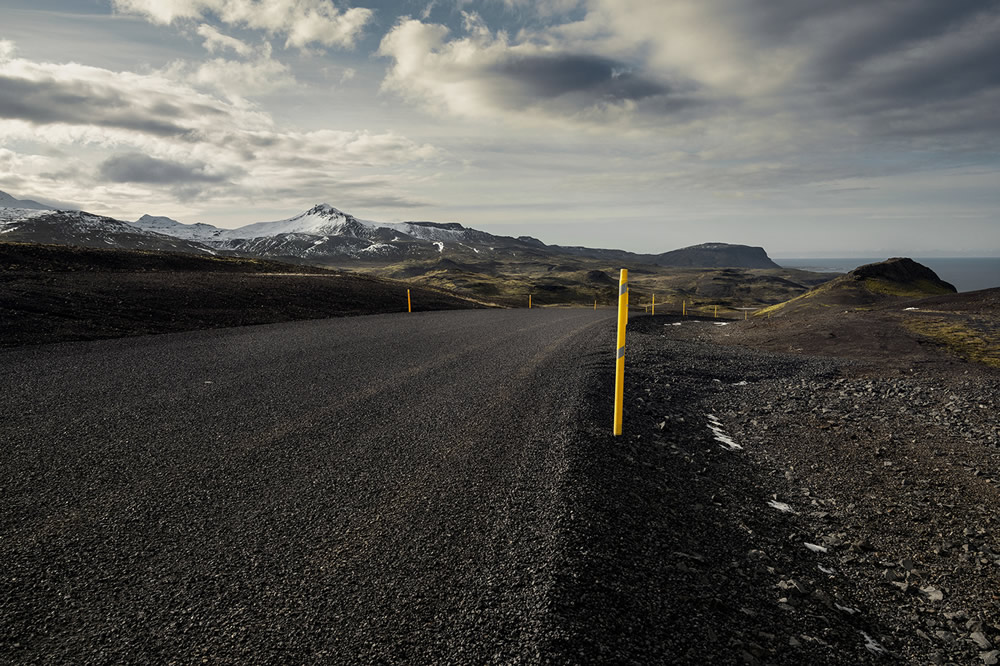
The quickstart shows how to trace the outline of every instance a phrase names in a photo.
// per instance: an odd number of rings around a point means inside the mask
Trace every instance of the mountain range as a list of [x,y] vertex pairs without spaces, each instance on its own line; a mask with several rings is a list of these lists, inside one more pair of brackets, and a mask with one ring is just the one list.
[[228,230],[207,224],[184,224],[168,217],[144,215],[132,223],[81,211],[51,210],[36,201],[20,200],[0,191],[0,240],[83,246],[175,251],[273,258],[326,265],[348,263],[391,263],[409,260],[455,260],[498,261],[517,256],[545,258],[567,256],[631,262],[669,267],[711,267],[778,268],[762,248],[722,243],[708,243],[657,254],[640,254],[619,250],[547,245],[536,238],[499,236],[457,224],[420,221],[389,223],[361,220],[328,204],[319,204],[302,213],[283,220],[254,223]]

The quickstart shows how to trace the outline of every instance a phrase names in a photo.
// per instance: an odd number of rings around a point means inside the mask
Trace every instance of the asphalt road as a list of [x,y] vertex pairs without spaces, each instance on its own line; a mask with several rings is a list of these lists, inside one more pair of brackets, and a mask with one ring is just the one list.
[[584,402],[580,399],[596,368],[612,369],[612,310],[531,310],[421,313],[336,319],[0,351],[0,660],[15,663],[403,663],[502,663],[541,661],[546,642],[561,639],[549,613],[565,456]]

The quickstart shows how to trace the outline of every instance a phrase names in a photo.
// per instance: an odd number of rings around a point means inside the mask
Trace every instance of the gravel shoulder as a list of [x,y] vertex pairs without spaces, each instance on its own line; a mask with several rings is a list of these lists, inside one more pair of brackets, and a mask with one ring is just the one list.
[[586,554],[575,558],[566,613],[589,657],[625,663],[994,663],[1000,643],[1000,549],[997,506],[1000,470],[996,420],[1000,378],[994,370],[946,360],[903,375],[897,364],[779,353],[719,342],[740,322],[720,327],[716,322],[656,316],[634,318],[630,323],[627,360],[626,433],[620,440],[594,432],[592,448],[576,459],[579,516],[574,532]]

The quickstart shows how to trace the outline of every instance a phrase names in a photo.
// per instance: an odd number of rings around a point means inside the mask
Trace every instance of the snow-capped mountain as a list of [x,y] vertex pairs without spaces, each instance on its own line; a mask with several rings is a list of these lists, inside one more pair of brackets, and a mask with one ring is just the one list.
[[[545,245],[489,234],[453,223],[415,222],[387,223],[361,220],[328,204],[320,204],[302,213],[283,220],[253,223],[234,229],[225,229],[206,224],[185,224],[165,216],[144,215],[132,223],[79,211],[58,211],[0,206],[0,237],[5,240],[101,247],[111,247],[218,253],[303,260],[324,263],[352,260],[382,262],[409,259],[436,259],[445,256],[488,256],[538,251]],[[23,202],[6,194],[4,202],[18,206]]]
[[637,254],[627,251],[548,245],[532,237],[498,236],[452,223],[418,222],[385,223],[361,220],[328,204],[319,204],[302,213],[283,220],[254,223],[228,230],[207,224],[184,224],[168,217],[145,215],[132,223],[83,212],[45,210],[38,202],[17,199],[0,191],[0,225],[0,240],[189,252],[205,252],[302,261],[324,265],[353,261],[380,263],[413,260],[500,262],[513,257],[551,260],[561,256],[588,257],[605,261],[630,261],[662,266],[775,268],[762,248],[711,242],[659,254]]
[[183,252],[214,253],[211,249],[202,244],[137,228],[130,223],[112,218],[79,211],[58,211],[17,208],[0,208],[0,240],[49,244]]
[[184,224],[170,218],[145,215],[131,224],[141,229],[201,243],[220,251],[244,255],[305,259],[314,261],[350,259],[377,261],[438,257],[445,253],[476,254],[526,250],[530,247],[518,239],[496,236],[454,223],[415,222],[385,223],[359,219],[328,204],[319,204],[300,214],[281,220],[255,223],[232,229],[223,229],[205,224]]
[[368,237],[378,225],[374,223],[366,223],[327,204],[320,204],[301,214],[280,221],[254,223],[224,232],[227,237],[233,239],[245,239],[286,234],[305,234],[319,236],[339,236]]
[[43,209],[36,209],[9,207],[0,207],[0,233],[3,233],[9,223],[21,220],[48,214],[54,211]]
[[229,230],[221,229],[212,225],[201,223],[185,224],[164,216],[144,215],[130,224],[143,230],[198,242],[210,241],[220,239]]
[[304,234],[320,236],[344,236],[382,240],[391,239],[392,233],[405,235],[417,240],[456,242],[475,240],[487,240],[494,237],[489,234],[465,228],[455,223],[412,222],[390,223],[361,220],[324,202],[303,213],[284,220],[256,223],[230,230],[222,230],[222,237],[230,239],[245,239],[284,234]]
[[26,209],[33,210],[51,210],[51,207],[40,203],[36,201],[27,199],[24,200],[18,199],[5,192],[0,191],[0,208]]

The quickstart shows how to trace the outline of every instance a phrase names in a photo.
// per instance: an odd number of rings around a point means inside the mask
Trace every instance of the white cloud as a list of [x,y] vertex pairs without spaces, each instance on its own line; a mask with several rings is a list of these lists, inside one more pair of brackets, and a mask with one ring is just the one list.
[[[225,99],[196,89],[199,78],[212,87],[224,87],[221,78],[254,76],[253,67],[265,67],[258,85],[267,85],[273,73],[265,68],[282,66],[272,61],[241,63],[213,60],[194,70],[175,67],[147,73],[122,72],[70,63],[49,63],[15,59],[0,63],[0,147],[5,149],[0,179],[10,190],[25,182],[42,183],[54,190],[48,197],[84,203],[103,196],[134,197],[136,201],[174,201],[208,191],[221,202],[259,197],[297,207],[326,197],[329,190],[347,197],[342,205],[349,205],[353,193],[343,191],[343,182],[360,182],[356,195],[370,201],[391,196],[402,205],[406,194],[380,175],[415,162],[440,160],[439,151],[393,132],[346,131],[329,129],[308,131],[280,127],[270,115],[235,95]],[[54,149],[87,157],[71,160],[51,154]],[[44,174],[64,174],[58,185]],[[394,180],[397,186],[408,181],[404,175]]]
[[538,14],[526,27],[515,34],[491,30],[474,13],[466,13],[464,30],[457,35],[441,25],[410,19],[402,20],[383,38],[378,54],[393,59],[382,88],[429,110],[470,119],[499,119],[515,125],[653,135],[670,150],[694,151],[708,159],[795,156],[794,160],[807,164],[812,150],[855,151],[870,149],[873,140],[892,150],[912,148],[964,151],[978,143],[996,146],[1000,117],[995,112],[1000,86],[995,63],[1000,56],[1000,10],[971,0],[947,4],[931,0],[873,4],[859,0],[804,5],[763,0],[583,0],[578,5],[582,13],[564,14],[558,21],[542,20],[577,4],[556,0],[538,6],[519,0],[505,0],[511,8]]
[[238,104],[244,104],[242,98],[269,94],[278,90],[295,87],[296,81],[290,69],[282,63],[262,53],[257,59],[249,61],[236,61],[217,58],[197,63],[181,62],[174,62],[168,70],[172,78],[186,81],[199,88],[220,92]]
[[644,51],[644,65],[658,71],[674,72],[725,94],[759,94],[782,85],[801,63],[802,53],[779,40],[772,43],[762,43],[746,27],[747,12],[741,9],[739,0],[673,0],[669,2],[649,2],[642,0],[591,0],[584,23],[591,27],[587,32],[600,36],[596,41],[600,48],[619,54],[636,54]]
[[16,50],[14,42],[7,40],[0,40],[0,62],[6,61],[12,58]]
[[201,24],[197,29],[197,34],[204,38],[204,46],[211,54],[221,50],[230,49],[242,56],[249,56],[254,52],[251,46],[240,40],[222,33],[215,28],[207,24]]
[[283,63],[272,58],[272,46],[265,40],[256,48],[240,40],[224,35],[211,26],[203,23],[197,30],[198,34],[205,38],[205,48],[211,52],[228,48],[247,59],[242,61],[219,58],[195,62],[187,61],[177,61],[168,66],[167,73],[173,79],[185,81],[201,89],[220,92],[238,103],[242,97],[253,97],[270,94],[278,90],[293,87],[297,82],[290,68]]
[[622,62],[598,53],[570,50],[543,44],[529,36],[513,41],[506,32],[492,33],[476,13],[464,13],[466,36],[452,38],[447,27],[410,19],[400,22],[382,40],[378,54],[394,59],[383,84],[383,90],[394,92],[418,104],[469,118],[500,118],[531,123],[559,122],[593,126],[629,115],[641,104],[655,103],[680,109],[698,102],[682,84],[674,84],[663,78],[647,76]]
[[330,47],[351,48],[374,14],[370,9],[354,7],[341,12],[329,0],[112,0],[114,8],[120,12],[140,15],[155,23],[170,24],[176,21],[201,19],[209,15],[217,16],[225,24],[261,30],[286,37],[285,46],[302,49],[315,44]]

